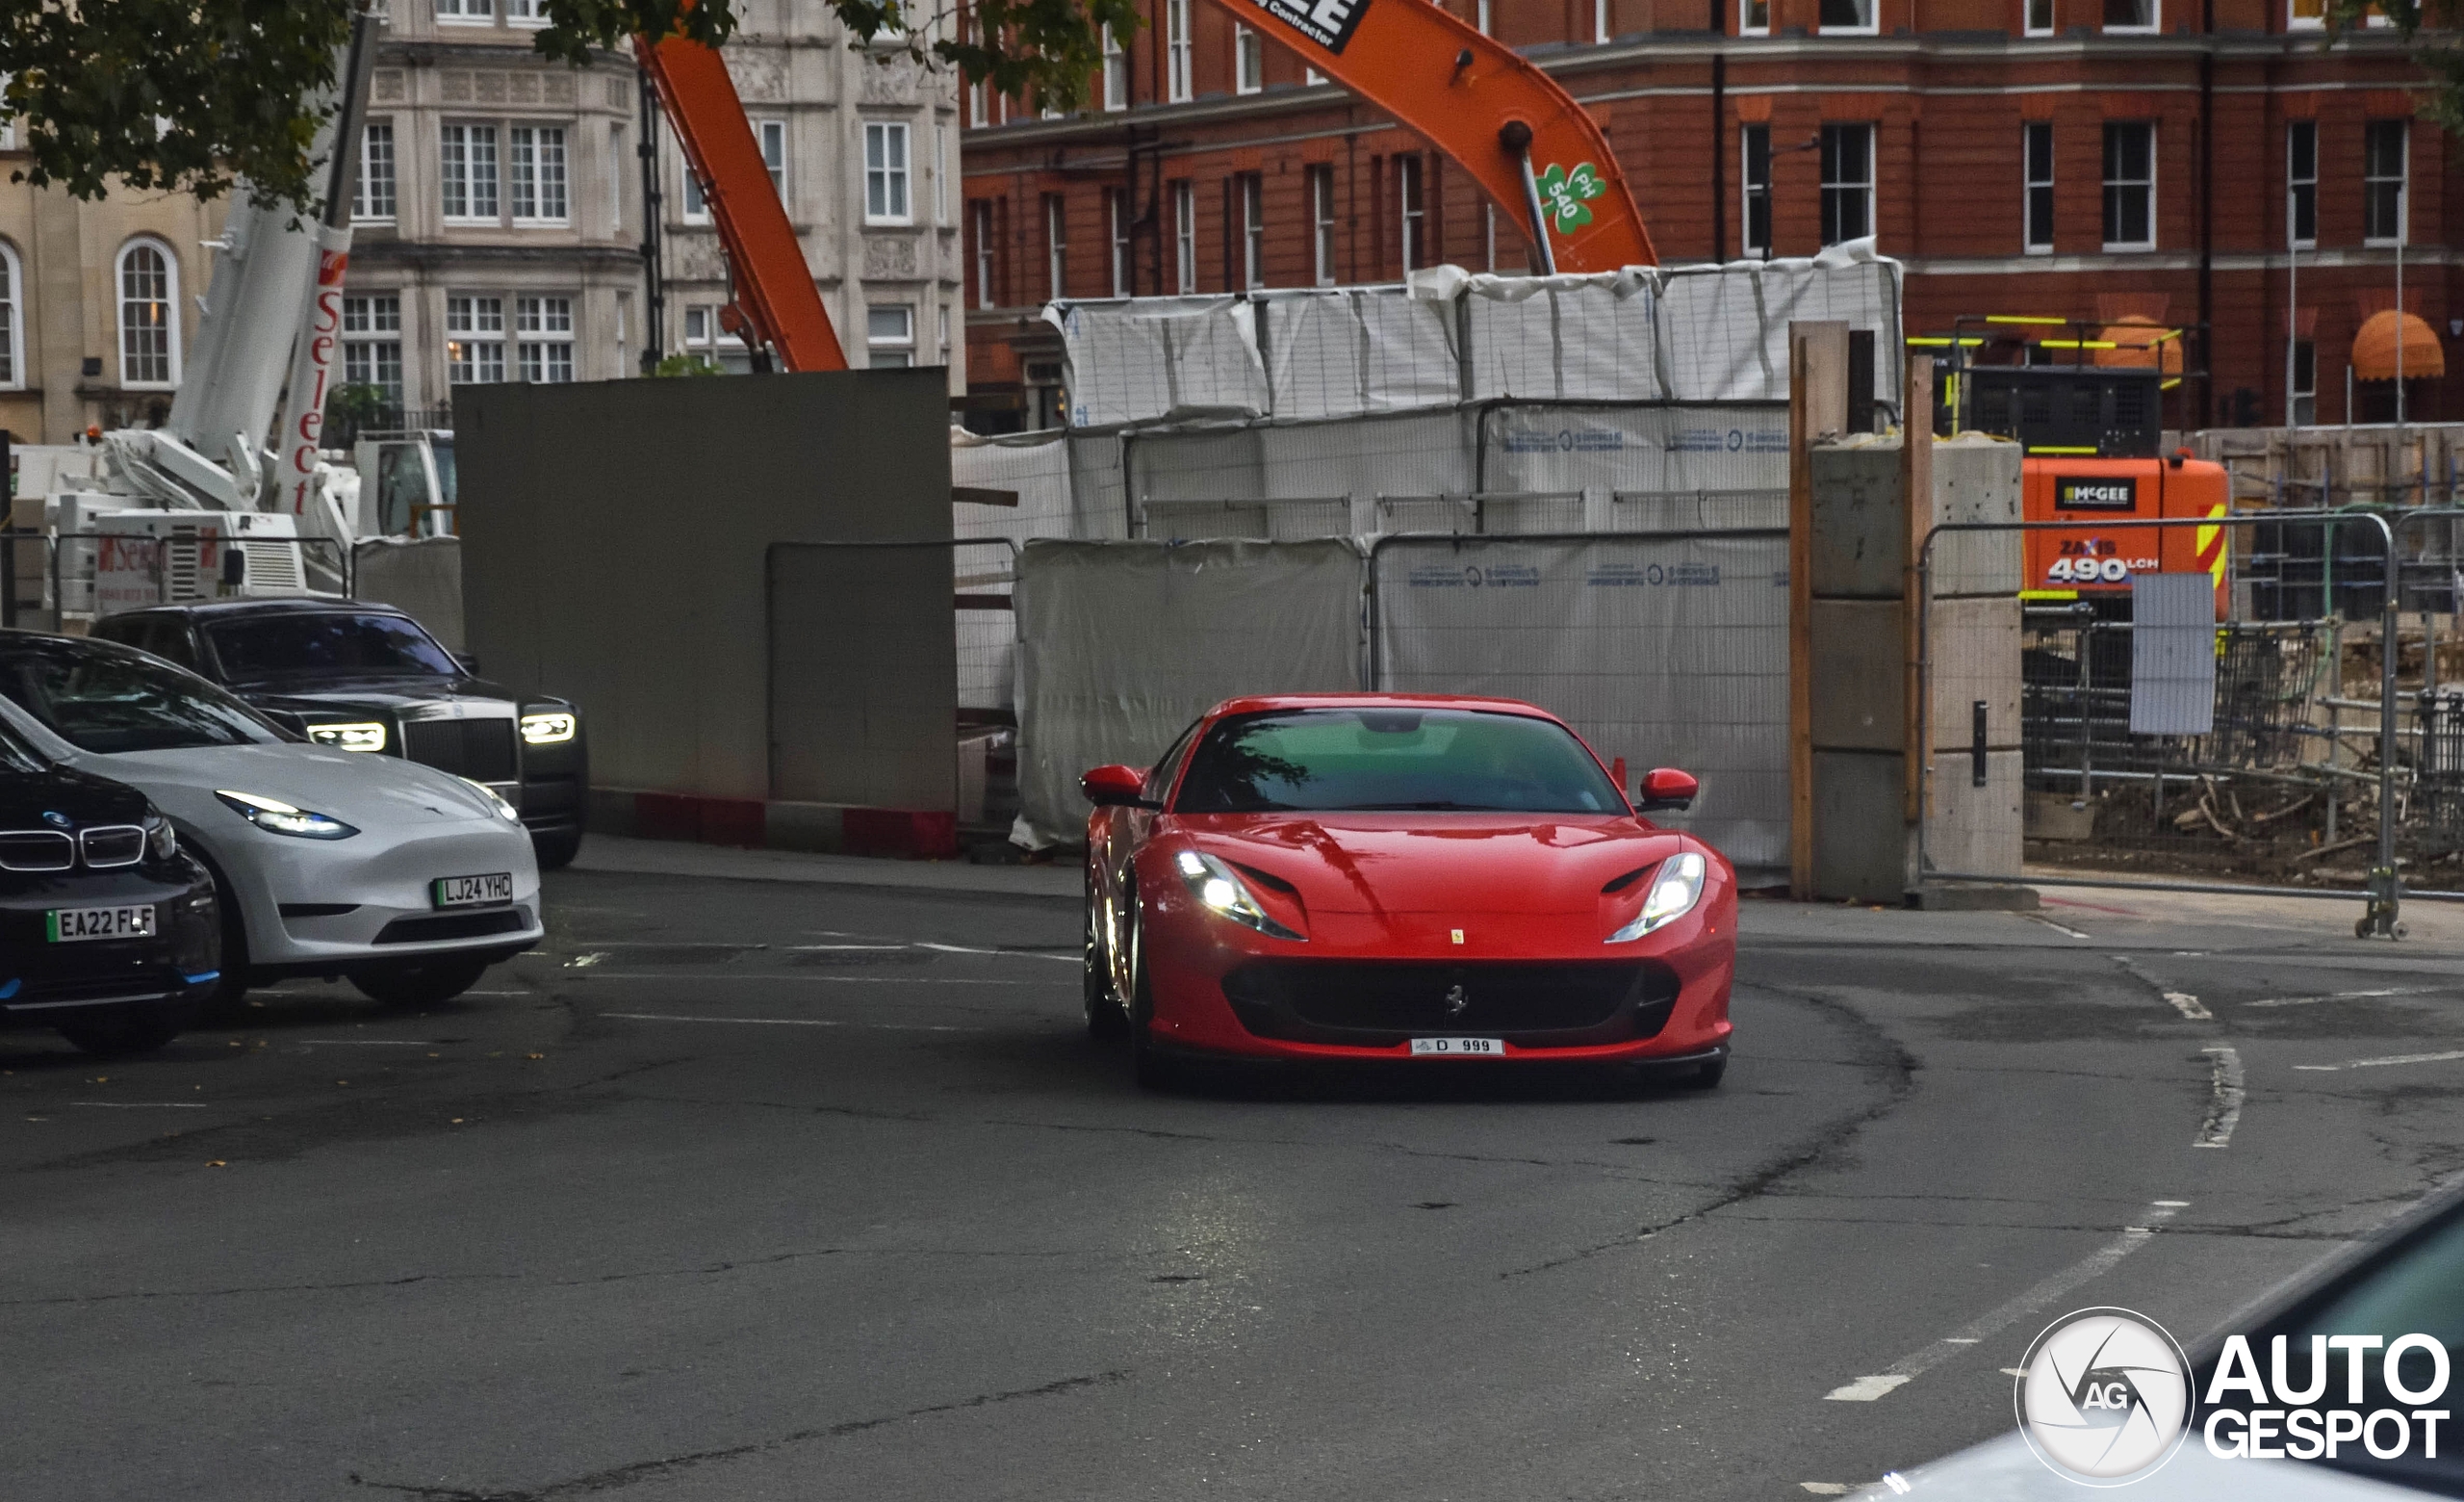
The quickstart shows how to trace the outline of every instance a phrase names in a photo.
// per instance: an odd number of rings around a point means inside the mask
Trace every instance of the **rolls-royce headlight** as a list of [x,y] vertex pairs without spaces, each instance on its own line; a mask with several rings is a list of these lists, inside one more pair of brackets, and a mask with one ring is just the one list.
[[1685,850],[1664,861],[1654,878],[1640,914],[1604,941],[1612,944],[1636,940],[1681,918],[1694,907],[1702,894],[1707,868],[1703,855]]
[[322,814],[301,809],[280,800],[233,790],[218,790],[216,795],[220,801],[260,829],[280,835],[321,840],[342,840],[360,833],[356,827]]
[[526,743],[540,745],[570,741],[576,734],[577,716],[568,712],[546,712],[525,714],[520,719],[521,734]]
[[1209,853],[1185,849],[1175,856],[1175,868],[1199,903],[1219,916],[1274,938],[1299,941],[1305,937],[1267,915],[1230,866]]
[[384,751],[388,741],[387,726],[380,722],[354,722],[350,723],[312,723],[305,728],[312,742],[348,751],[375,753]]

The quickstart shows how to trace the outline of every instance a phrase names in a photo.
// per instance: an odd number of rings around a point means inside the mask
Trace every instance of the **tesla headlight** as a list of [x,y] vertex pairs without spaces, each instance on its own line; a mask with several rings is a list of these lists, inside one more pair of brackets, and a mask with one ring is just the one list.
[[1640,915],[1604,940],[1610,944],[1632,941],[1656,930],[1691,911],[1701,897],[1707,868],[1703,855],[1686,850],[1664,861],[1655,875]]
[[323,814],[303,810],[280,800],[233,790],[218,790],[216,795],[220,801],[260,829],[276,834],[316,840],[342,840],[360,833],[356,827]]
[[520,718],[521,735],[526,743],[537,745],[557,743],[571,740],[576,734],[577,718],[573,713],[565,712],[526,713]]
[[169,820],[158,814],[149,816],[144,825],[148,853],[151,859],[167,860],[178,854],[178,843],[176,834]]
[[312,723],[305,728],[311,742],[349,751],[373,753],[383,751],[388,741],[387,727],[381,722]]
[[463,777],[463,780],[486,797],[497,814],[510,822],[520,823],[520,813],[500,794],[492,786]]
[[1304,937],[1265,914],[1235,871],[1225,863],[1207,853],[1185,849],[1175,856],[1175,868],[1200,905],[1228,919],[1278,939],[1300,940]]

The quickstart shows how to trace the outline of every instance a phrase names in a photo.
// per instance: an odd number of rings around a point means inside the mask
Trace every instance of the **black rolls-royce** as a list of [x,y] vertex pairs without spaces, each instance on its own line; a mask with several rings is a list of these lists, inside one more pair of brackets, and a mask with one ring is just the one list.
[[202,675],[317,742],[351,751],[398,756],[487,785],[517,808],[544,870],[568,865],[579,848],[587,808],[587,745],[579,711],[570,701],[547,696],[523,697],[475,676],[475,665],[454,657],[407,612],[376,603],[326,599],[253,599],[152,608],[105,617],[92,627],[92,635],[135,647]]

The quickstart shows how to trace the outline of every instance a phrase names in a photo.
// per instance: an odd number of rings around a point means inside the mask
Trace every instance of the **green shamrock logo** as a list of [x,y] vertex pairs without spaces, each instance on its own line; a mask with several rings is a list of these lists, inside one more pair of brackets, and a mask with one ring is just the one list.
[[1552,164],[1538,179],[1537,185],[1546,215],[1553,220],[1557,233],[1567,234],[1592,221],[1594,214],[1584,203],[1607,192],[1593,164],[1584,161],[1569,171],[1561,166]]

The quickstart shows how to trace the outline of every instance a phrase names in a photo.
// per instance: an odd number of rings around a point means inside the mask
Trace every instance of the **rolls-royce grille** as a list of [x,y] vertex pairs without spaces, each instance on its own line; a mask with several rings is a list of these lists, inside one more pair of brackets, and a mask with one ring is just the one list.
[[1373,962],[1272,960],[1252,962],[1224,976],[1223,989],[1243,1025],[1255,1035],[1298,1041],[1388,1048],[1412,1036],[1451,1035],[1501,1036],[1523,1047],[1572,1047],[1653,1037],[1665,1025],[1679,990],[1675,973],[1656,962]]
[[404,752],[410,760],[479,782],[500,782],[518,779],[514,722],[509,718],[413,721],[404,726]]

